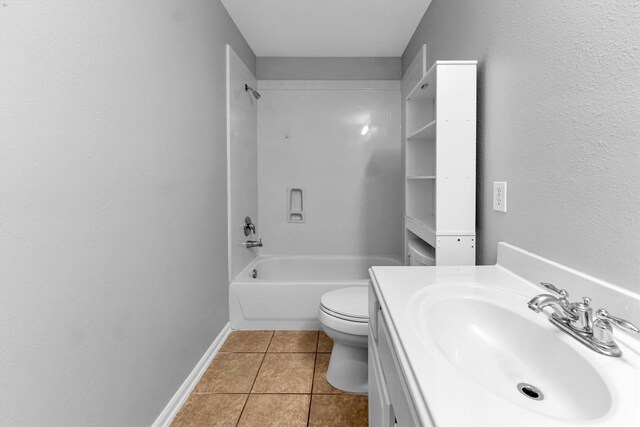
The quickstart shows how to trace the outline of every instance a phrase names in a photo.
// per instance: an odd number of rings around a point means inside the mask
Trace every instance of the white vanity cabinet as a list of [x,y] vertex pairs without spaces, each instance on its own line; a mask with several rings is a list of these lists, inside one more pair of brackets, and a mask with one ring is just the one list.
[[[375,266],[370,268],[369,309],[369,395],[370,425],[375,426],[527,426],[640,426],[640,387],[640,340],[630,334],[616,333],[615,338],[623,353],[622,357],[608,357],[593,351],[570,335],[562,332],[543,315],[534,313],[527,307],[547,290],[536,283],[542,277],[561,278],[573,287],[568,292],[591,295],[604,306],[627,305],[615,311],[632,319],[640,312],[640,296],[620,292],[619,288],[553,261],[504,243],[499,243],[496,266],[443,266],[423,267]],[[526,392],[522,385],[530,385],[541,390],[538,396]]]
[[389,331],[373,285],[369,285],[369,292],[369,358],[368,362],[369,376],[369,427],[406,426],[421,426],[411,399],[401,367],[389,335]]

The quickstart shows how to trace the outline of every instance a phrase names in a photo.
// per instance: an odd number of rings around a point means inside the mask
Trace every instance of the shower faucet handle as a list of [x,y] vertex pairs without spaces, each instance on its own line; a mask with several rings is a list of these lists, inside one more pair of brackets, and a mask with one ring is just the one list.
[[251,219],[248,215],[247,218],[246,216],[243,225],[242,223],[243,231],[245,236],[249,236],[251,233],[256,234],[256,228]]

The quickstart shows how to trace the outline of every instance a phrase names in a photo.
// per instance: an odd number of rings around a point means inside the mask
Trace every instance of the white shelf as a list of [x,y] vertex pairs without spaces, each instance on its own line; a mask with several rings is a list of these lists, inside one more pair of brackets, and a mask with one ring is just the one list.
[[405,215],[405,227],[410,231],[425,241],[429,244],[434,247],[436,246],[435,217],[433,216],[428,216],[419,220],[413,218]]
[[425,74],[422,79],[418,82],[405,99],[413,101],[429,99],[436,99],[437,70],[439,65],[477,65],[477,61],[473,60],[466,60],[462,61],[455,60],[451,61],[436,61]]
[[419,129],[411,135],[407,136],[407,140],[416,140],[435,139],[436,135],[436,120],[431,121],[431,122]]
[[436,79],[437,61],[427,72],[411,91],[407,97],[407,101],[416,101],[428,99],[435,99],[436,95]]
[[414,88],[418,81],[423,78],[427,71],[426,54],[426,46],[424,43],[408,67],[402,78],[402,86],[403,100],[412,89]]
[[407,176],[406,179],[409,180],[432,180],[436,179],[436,176],[434,175],[422,175],[418,176]]

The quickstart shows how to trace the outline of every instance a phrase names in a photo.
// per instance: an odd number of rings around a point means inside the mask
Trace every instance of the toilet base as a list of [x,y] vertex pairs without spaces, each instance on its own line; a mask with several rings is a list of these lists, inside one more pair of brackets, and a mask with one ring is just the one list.
[[338,389],[354,393],[367,394],[368,390],[368,347],[364,347],[349,345],[345,345],[334,341],[334,344],[326,376],[327,381],[333,386]]

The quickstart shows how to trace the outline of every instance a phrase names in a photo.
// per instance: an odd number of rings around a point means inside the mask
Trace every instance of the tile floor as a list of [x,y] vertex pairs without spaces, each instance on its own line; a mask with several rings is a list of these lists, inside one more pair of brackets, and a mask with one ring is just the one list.
[[325,378],[333,342],[323,331],[234,331],[229,336],[185,404],[172,423],[172,427],[195,426],[254,426],[258,427],[279,426],[325,426],[356,427],[368,425],[368,397],[343,392],[332,387]]

